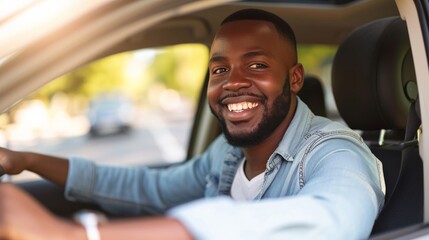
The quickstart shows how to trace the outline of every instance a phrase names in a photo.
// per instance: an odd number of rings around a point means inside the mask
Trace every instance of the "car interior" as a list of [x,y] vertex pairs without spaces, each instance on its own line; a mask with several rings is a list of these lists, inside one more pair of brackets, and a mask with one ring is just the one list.
[[[157,21],[152,18],[145,18],[138,14],[125,17],[133,6],[136,12],[138,3],[111,3],[92,17],[99,20],[98,24],[109,21],[109,14],[122,15],[122,22],[118,23],[117,30],[101,29],[97,36],[81,36],[80,43],[83,49],[93,48],[92,41],[102,46],[90,53],[75,52],[61,48],[69,44],[66,40],[54,40],[55,32],[45,38],[25,46],[26,50],[14,60],[0,67],[0,76],[10,77],[22,69],[18,65],[30,66],[39,60],[39,68],[29,69],[26,74],[17,75],[15,86],[19,90],[11,96],[6,87],[0,86],[0,108],[4,109],[24,95],[41,86],[56,76],[99,58],[121,52],[144,48],[184,43],[202,43],[209,46],[221,20],[230,13],[245,8],[260,8],[277,14],[289,22],[296,32],[298,42],[302,44],[325,44],[339,46],[332,63],[331,80],[329,86],[321,76],[306,75],[304,86],[298,96],[318,115],[329,117],[327,89],[331,89],[340,118],[351,128],[358,131],[371,150],[382,161],[386,185],[386,197],[384,207],[376,221],[371,234],[372,239],[390,239],[421,228],[424,222],[424,168],[419,146],[422,120],[420,110],[416,72],[406,21],[401,18],[396,1],[390,0],[285,1],[262,1],[249,0],[227,3],[212,1],[205,7],[198,5],[169,12]],[[216,119],[211,115],[205,96],[208,79],[206,75],[196,111],[188,148],[187,156],[191,157],[201,153],[221,131]],[[103,210],[92,204],[70,202],[64,199],[61,188],[42,180],[18,184],[59,216],[69,217],[80,208]],[[68,26],[69,33],[60,32],[70,39],[97,25],[84,26],[81,21]],[[174,2],[157,8],[160,12],[168,8],[174,8]],[[42,57],[27,61],[29,54],[37,54]],[[30,83],[25,80],[31,73],[36,80]],[[71,58],[69,62],[55,61],[65,56]],[[152,20],[157,23],[151,27],[148,20]],[[51,50],[55,48],[58,52],[52,56]],[[151,16],[147,11],[140,13]],[[133,23],[126,26],[125,21]],[[122,216],[108,215],[113,218]],[[51,44],[43,49],[39,47]]]
[[[415,224],[423,221],[423,165],[418,153],[418,142],[414,141],[417,128],[412,126],[412,121],[408,117],[410,111],[413,107],[411,103],[417,101],[417,86],[409,40],[405,23],[396,16],[375,21],[361,27],[352,32],[340,46],[333,63],[332,86],[338,109],[345,122],[352,128],[362,131],[362,136],[376,156],[382,161],[386,185],[386,196],[384,208],[377,220],[373,229],[373,234]],[[406,137],[406,132],[415,133]],[[378,136],[374,136],[373,131],[378,132]]]
[[298,94],[301,100],[302,100],[308,105],[311,110],[315,115],[327,117],[327,113],[325,100],[325,96],[323,82],[316,76],[310,75],[304,76],[304,84]]

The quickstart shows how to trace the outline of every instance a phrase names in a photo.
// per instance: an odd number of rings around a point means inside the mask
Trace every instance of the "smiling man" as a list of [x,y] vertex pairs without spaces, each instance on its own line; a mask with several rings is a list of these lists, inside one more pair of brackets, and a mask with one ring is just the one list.
[[[314,115],[297,95],[303,84],[303,66],[298,63],[295,36],[288,24],[275,15],[259,10],[250,9],[237,12],[225,19],[215,37],[211,47],[209,67],[210,76],[207,94],[211,109],[222,125],[223,132],[202,155],[183,164],[165,169],[136,168],[132,169],[97,165],[87,160],[78,158],[63,159],[34,153],[23,153],[3,149],[0,154],[0,164],[9,175],[26,169],[35,172],[65,188],[65,194],[69,199],[94,202],[111,212],[136,215],[146,211],[165,214],[167,217],[147,218],[113,221],[97,228],[86,226],[87,239],[173,239],[361,239],[368,238],[374,221],[384,203],[383,180],[378,161],[371,153],[358,134],[340,124]],[[2,185],[0,189],[0,236],[12,239],[44,239],[48,237],[56,239],[85,239],[85,231],[77,225],[60,220],[38,205],[24,193],[9,185]],[[37,219],[37,222],[23,221],[19,219]]]
[[268,24],[264,21],[257,21],[259,15],[255,15],[253,20],[246,20],[246,11],[240,14],[233,15],[223,21],[223,26],[216,36],[211,48],[211,57],[209,63],[210,79],[208,89],[208,99],[212,111],[220,121],[225,137],[231,145],[242,147],[247,161],[245,165],[246,176],[250,179],[257,174],[264,172],[268,158],[279,144],[289,125],[296,109],[297,102],[296,95],[303,85],[303,66],[297,62],[296,44],[293,32],[287,24],[279,19],[274,20],[278,27],[274,24]]

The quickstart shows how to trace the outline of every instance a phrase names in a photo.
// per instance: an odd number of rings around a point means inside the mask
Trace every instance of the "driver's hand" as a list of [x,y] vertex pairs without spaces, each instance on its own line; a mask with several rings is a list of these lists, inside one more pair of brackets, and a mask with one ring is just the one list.
[[27,155],[23,152],[18,152],[3,148],[0,148],[0,177],[5,174],[15,175],[20,173],[28,167]]

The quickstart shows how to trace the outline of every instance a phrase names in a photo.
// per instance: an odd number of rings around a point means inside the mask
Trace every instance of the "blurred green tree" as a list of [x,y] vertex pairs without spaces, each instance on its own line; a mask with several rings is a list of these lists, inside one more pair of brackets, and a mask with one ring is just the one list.
[[166,88],[173,89],[189,97],[195,101],[199,96],[204,77],[207,72],[208,54],[208,49],[206,46],[197,44],[183,44],[175,46],[162,48],[149,66],[148,70],[152,73],[154,83],[160,83],[164,84]]
[[123,77],[123,73],[127,63],[133,54],[127,52],[110,56],[86,65],[78,69],[58,78],[39,90],[33,97],[48,101],[58,92],[62,92],[69,95],[76,95],[91,98],[101,92],[117,90],[121,88],[124,81]]
[[[102,92],[117,91],[129,92],[132,95],[144,93],[146,89],[135,89],[138,88],[146,88],[151,84],[163,84],[166,88],[175,90],[190,97],[195,100],[198,96],[202,81],[207,70],[208,50],[206,46],[194,44],[185,44],[174,46],[161,48],[154,50],[158,53],[148,62],[136,62],[140,60],[133,57],[133,52],[122,53],[107,57],[91,63],[84,66],[58,78],[47,85],[34,94],[33,98],[41,99],[48,102],[57,92],[62,92],[68,95],[84,97],[90,99]],[[130,62],[133,62],[133,67],[137,69],[137,74],[129,74],[130,70]],[[137,80],[131,80],[126,78],[137,78]],[[146,83],[136,84],[136,81]],[[145,57],[142,61],[149,61]]]
[[298,45],[298,61],[303,63],[306,74],[316,75],[322,78],[322,80],[326,82],[330,82],[330,76],[331,75],[327,76],[326,69],[330,69],[330,64],[331,64],[337,48],[336,46],[322,45]]

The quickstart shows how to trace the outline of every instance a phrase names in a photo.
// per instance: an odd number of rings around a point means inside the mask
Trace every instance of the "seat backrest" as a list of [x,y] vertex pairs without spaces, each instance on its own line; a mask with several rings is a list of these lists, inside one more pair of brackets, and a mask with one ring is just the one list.
[[313,113],[316,115],[327,117],[324,92],[323,86],[321,81],[318,77],[311,75],[306,75],[304,78],[304,83],[302,88],[299,92],[298,95],[303,102],[306,103]]
[[[373,22],[363,26],[352,32],[339,48],[333,63],[332,82],[333,93],[340,115],[349,126],[353,129],[361,130],[364,134],[370,132],[385,130],[404,133],[406,128],[408,112],[411,104],[417,97],[417,86],[414,67],[406,25],[399,17],[392,17]],[[406,154],[406,158],[402,156],[404,151],[400,143],[394,144],[370,144],[371,151],[382,161],[385,176],[386,188],[386,197],[385,206],[376,221],[373,230],[373,234],[418,223],[423,220],[423,171],[422,162],[418,153],[418,147],[412,149],[412,154]]]

